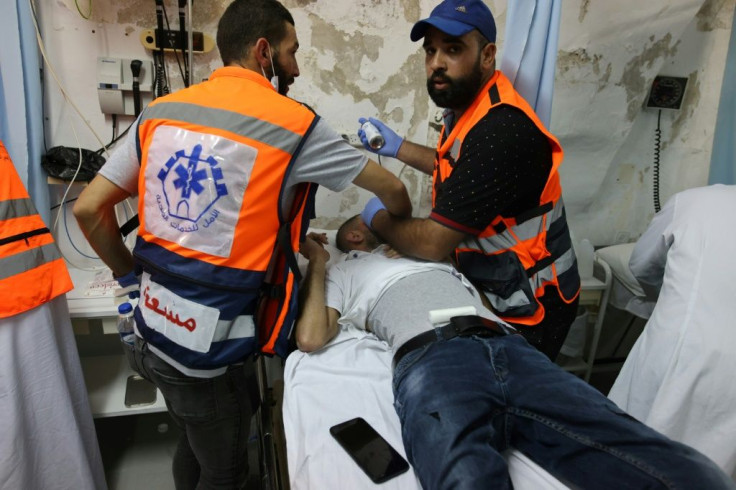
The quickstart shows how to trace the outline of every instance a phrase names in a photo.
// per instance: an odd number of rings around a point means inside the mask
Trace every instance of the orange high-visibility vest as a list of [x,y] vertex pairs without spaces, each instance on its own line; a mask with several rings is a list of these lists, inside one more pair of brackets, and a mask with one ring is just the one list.
[[463,141],[472,128],[495,107],[505,104],[521,109],[547,138],[552,149],[552,167],[537,207],[516,216],[496,216],[480,235],[463,240],[455,250],[455,258],[459,269],[482,289],[500,317],[511,322],[536,326],[544,317],[544,310],[537,299],[543,295],[546,286],[556,286],[562,299],[571,303],[579,293],[580,283],[563,205],[558,169],[563,157],[563,151],[558,141],[544,126],[527,102],[516,92],[511,83],[500,71],[496,71],[470,107],[466,110],[448,136],[443,128],[438,144],[434,171],[433,206],[437,196],[437,190],[453,171],[452,163],[460,157]]
[[0,223],[0,318],[5,318],[30,310],[74,288],[65,264],[49,230],[39,215],[14,166],[4,145],[0,141]]
[[191,370],[213,370],[240,361],[259,349],[268,354],[286,355],[286,337],[296,316],[296,282],[290,274],[277,294],[286,307],[280,311],[266,338],[256,338],[254,326],[257,303],[276,246],[277,236],[283,225],[291,230],[289,248],[296,253],[304,224],[303,215],[308,192],[295,199],[294,216],[287,216],[289,207],[284,205],[285,183],[304,140],[319,118],[302,104],[278,94],[263,76],[241,67],[227,67],[216,70],[208,81],[155,100],[142,112],[138,132],[141,171],[139,181],[139,232],[133,254],[145,273],[141,288],[142,299],[136,313],[139,332],[161,354]]

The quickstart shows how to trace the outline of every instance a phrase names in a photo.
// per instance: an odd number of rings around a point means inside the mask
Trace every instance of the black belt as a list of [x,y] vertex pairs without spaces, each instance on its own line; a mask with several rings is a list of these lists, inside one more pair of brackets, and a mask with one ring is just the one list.
[[438,340],[448,340],[458,336],[463,337],[474,335],[483,337],[502,336],[519,333],[516,329],[476,315],[460,316],[452,317],[449,324],[424,332],[413,337],[398,348],[393,359],[393,366],[395,367],[405,355],[414,350],[425,346]]

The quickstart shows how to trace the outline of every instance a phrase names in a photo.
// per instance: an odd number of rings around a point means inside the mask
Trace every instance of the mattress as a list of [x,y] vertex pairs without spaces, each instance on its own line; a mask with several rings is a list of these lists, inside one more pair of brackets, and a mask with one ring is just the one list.
[[[290,484],[292,489],[357,489],[377,487],[332,437],[328,428],[355,417],[362,417],[374,428],[400,453],[405,456],[398,417],[394,410],[391,382],[391,353],[388,345],[370,333],[358,329],[343,327],[334,340],[321,350],[308,354],[297,351],[291,354],[285,362],[283,413]],[[560,489],[568,488],[518,451],[512,450],[505,454],[514,487],[521,490]],[[380,485],[383,490],[409,490],[422,488],[412,469]]]

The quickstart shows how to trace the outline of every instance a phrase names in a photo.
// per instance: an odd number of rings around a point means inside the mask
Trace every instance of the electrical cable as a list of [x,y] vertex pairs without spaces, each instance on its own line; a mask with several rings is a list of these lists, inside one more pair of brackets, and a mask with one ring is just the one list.
[[[130,129],[137,120],[133,120],[126,128],[123,132],[113,138],[106,146],[106,148],[110,148],[126,135]],[[101,154],[105,148],[101,148],[97,150],[94,153]]]
[[[63,222],[67,239],[74,250],[81,256],[87,259],[94,260],[102,260],[97,256],[92,256],[85,253],[76,245],[73,238],[68,225],[66,205],[71,202],[73,202],[78,198],[72,198],[52,207],[52,210],[60,206],[64,216]],[[94,271],[108,268],[103,264],[90,267],[81,265],[77,263],[64,253],[64,250],[60,243],[59,249],[64,259],[74,267],[79,270]],[[119,203],[123,205],[122,209],[125,217],[126,222],[129,218],[128,208],[131,214],[135,211],[130,203],[130,197]],[[124,243],[131,252],[135,244],[135,235],[129,235],[133,240],[124,239]],[[116,218],[120,221],[119,211],[116,206]]]
[[[186,85],[186,78],[182,69],[182,66],[179,57],[178,52],[175,45],[173,45],[172,48],[180,73]],[[166,23],[167,32],[171,32],[171,27],[169,22],[168,15],[164,4],[163,9],[163,16]],[[184,49],[182,46],[182,53],[184,53]],[[183,40],[182,45],[183,47]],[[168,75],[167,78],[168,81]]]
[[[99,256],[91,256],[86,254],[79,249],[75,244],[71,236],[68,225],[67,221],[66,204],[64,201],[61,205],[64,213],[64,226],[68,240],[74,250],[80,255],[85,258],[95,260],[101,260]],[[76,266],[76,264],[75,267],[80,268]]]
[[[71,128],[78,146],[79,150],[79,162],[76,170],[72,178],[67,186],[65,191],[61,199],[61,203],[65,201],[70,190],[75,181],[80,170],[83,162],[81,145],[73,123],[70,120],[69,125]],[[63,205],[56,217],[56,218],[52,227],[52,230],[56,230],[60,216],[61,211],[63,210]]]
[[52,211],[56,209],[65,204],[73,202],[77,200],[78,198],[79,197],[75,197],[54,205],[50,207],[51,212]]
[[187,0],[187,35],[188,59],[187,63],[188,71],[187,73],[188,77],[187,82],[187,86],[190,86],[192,83],[194,68],[193,53],[194,49],[193,32],[192,17],[193,17],[192,8],[193,0]]
[[[109,149],[111,147],[126,135],[135,122],[137,122],[137,119],[131,122],[122,133],[112,139],[105,147]],[[101,154],[105,148],[101,148],[97,150],[94,153]]]
[[661,208],[660,205],[659,179],[660,163],[661,137],[661,129],[660,125],[662,109],[658,110],[657,127],[655,131],[655,149],[654,154],[653,177],[653,199],[655,212],[659,212]]
[[[66,102],[70,104],[102,147],[98,152],[109,154],[107,147],[99,135],[83,115],[81,111],[68,94],[52,66],[48,58],[40,31],[37,13],[32,0],[28,0],[33,20],[37,43],[43,59]],[[79,161],[74,175],[69,182],[61,199],[61,204],[52,208],[60,207],[51,230],[56,230],[58,226],[61,212],[64,212],[64,223],[70,243],[74,249],[84,257],[96,259],[81,252],[72,241],[68,228],[66,216],[65,204],[77,199],[66,200],[82,166],[82,148],[73,121],[68,121],[71,128],[79,150]],[[63,258],[77,269],[84,270],[98,270],[106,268],[104,265],[92,268],[82,267],[67,258],[59,246]],[[110,143],[113,143],[127,132],[133,124],[132,122],[125,131]],[[44,126],[44,147],[47,152],[45,124]],[[125,203],[133,213],[133,208],[126,198]],[[123,208],[127,221],[128,215],[127,211]],[[43,64],[40,71],[43,78]],[[42,97],[45,97],[45,90],[42,90]],[[126,243],[127,248],[132,249],[131,245]],[[115,123],[113,123],[113,135],[115,131]],[[91,0],[90,1],[90,16],[91,14]],[[46,82],[42,77],[42,83]]]
[[115,140],[116,142],[117,124],[117,114],[112,114],[111,117],[112,127],[112,131],[111,142],[106,146],[110,146]]
[[155,96],[158,97],[168,94],[168,82],[165,71],[164,54],[164,39],[163,12],[164,8],[163,4],[163,0],[155,0],[156,12],[157,28],[155,32],[157,51],[153,53],[156,74],[155,85]]
[[187,4],[187,0],[178,0],[179,14],[179,36],[182,49],[182,54],[184,65],[184,86],[186,89],[189,85],[189,70],[190,68],[188,64],[187,51],[192,49],[192,46],[189,46],[187,37],[185,37],[186,33],[185,22],[186,17],[185,8]]
[[88,0],[88,14],[85,16],[82,12],[79,5],[78,0],[75,0],[75,6],[80,16],[86,20],[89,20],[91,16],[92,12],[92,0]]
[[[36,34],[37,43],[43,59],[47,66],[64,98],[64,100],[70,104],[100,144],[104,147],[104,143],[100,137],[67,93],[57,75],[48,59],[43,41],[41,36],[34,5],[33,4],[33,0],[28,0],[29,5],[33,14],[32,17]],[[80,160],[81,158],[81,146],[80,148]],[[108,153],[105,147],[105,153]]]

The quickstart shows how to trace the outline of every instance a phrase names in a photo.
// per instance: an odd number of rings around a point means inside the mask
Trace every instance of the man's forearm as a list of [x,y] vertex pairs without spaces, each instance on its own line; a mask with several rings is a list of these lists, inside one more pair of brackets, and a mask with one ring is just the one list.
[[464,234],[441,225],[430,219],[412,218],[402,218],[394,216],[384,211],[380,211],[373,217],[371,228],[394,248],[403,254],[427,260],[438,261],[446,260],[459,242],[464,238]]
[[426,174],[433,174],[435,156],[436,152],[435,149],[404,140],[399,149],[397,154],[397,158],[404,163]]
[[329,341],[335,334],[329,323],[325,303],[325,292],[326,260],[322,258],[313,258],[309,263],[300,299],[299,317],[297,321],[296,332],[297,345],[301,351],[309,352],[319,349]]
[[102,176],[98,174],[83,191],[75,203],[73,211],[81,230],[92,247],[101,259],[112,271],[117,276],[125,275],[133,269],[134,263],[132,255],[123,242],[115,213],[114,206],[129,196],[129,194]]
[[134,264],[133,256],[124,243],[115,216],[105,216],[105,213],[100,213],[95,215],[86,217],[78,217],[78,223],[90,245],[100,258],[112,271],[116,277],[124,275],[133,270]]
[[369,160],[359,175],[354,179],[353,183],[375,194],[381,200],[388,211],[395,215],[407,217],[411,216],[412,210],[412,206],[405,185],[393,174],[373,161]]

